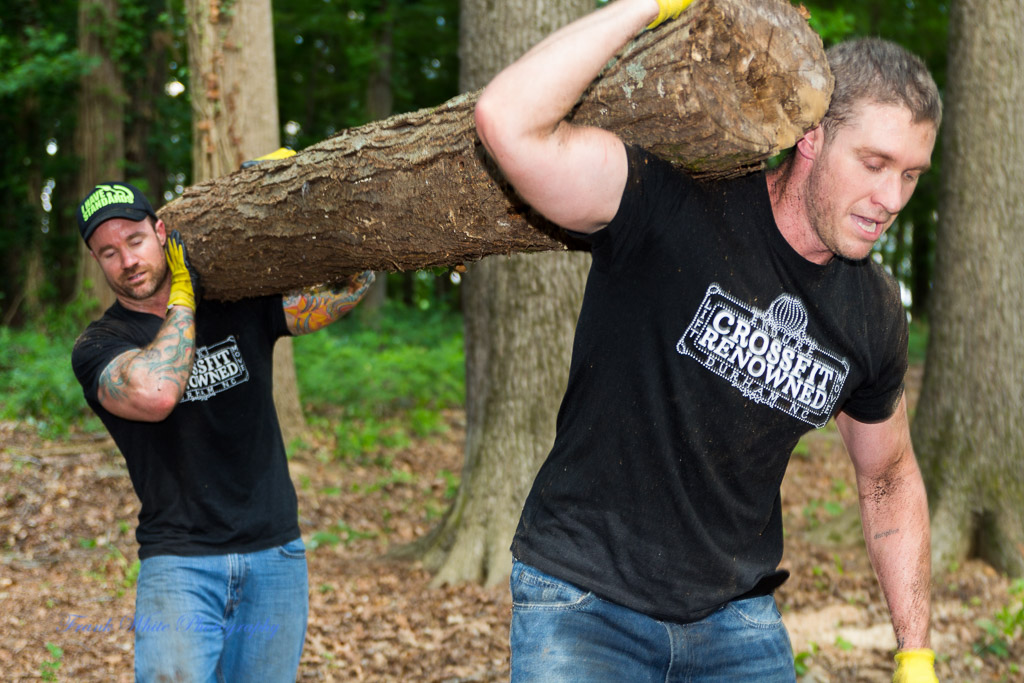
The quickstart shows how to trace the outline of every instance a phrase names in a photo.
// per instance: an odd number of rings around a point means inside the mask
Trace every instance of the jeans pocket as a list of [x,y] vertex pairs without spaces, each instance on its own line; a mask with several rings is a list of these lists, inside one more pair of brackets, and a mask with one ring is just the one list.
[[593,594],[517,561],[514,565],[510,585],[514,610],[542,610],[546,611],[569,610],[578,610],[590,604],[596,598]]
[[765,629],[776,628],[782,626],[782,618],[777,606],[773,595],[765,595],[751,598],[733,601],[727,604],[725,608],[751,626]]
[[301,560],[305,559],[306,555],[304,543],[300,537],[283,545],[278,547],[278,551],[280,555],[288,559]]

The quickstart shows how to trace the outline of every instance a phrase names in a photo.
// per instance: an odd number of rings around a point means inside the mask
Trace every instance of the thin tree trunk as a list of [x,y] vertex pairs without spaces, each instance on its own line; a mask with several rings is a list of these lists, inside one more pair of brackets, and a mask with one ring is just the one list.
[[914,441],[929,492],[933,525],[933,565],[940,572],[968,556],[980,556],[998,569],[1017,576],[1024,574],[1024,423],[1020,418],[1024,397],[1024,319],[1019,302],[1024,286],[1024,206],[1018,197],[1024,184],[1024,123],[1018,107],[1024,95],[1024,8],[1018,0],[953,0],[950,13],[950,50],[943,158],[944,171],[928,354],[922,391],[913,428]]
[[[194,178],[198,181],[219,178],[238,169],[243,162],[277,150],[280,140],[271,4],[270,0],[245,0],[228,4],[217,0],[188,0],[189,32],[189,59],[191,78],[194,136],[193,159]],[[296,378],[291,337],[284,337],[275,344],[273,380],[275,405],[286,444],[304,436],[306,429]],[[190,258],[194,261],[193,242],[189,241]],[[171,225],[184,232],[184,225]],[[202,278],[205,288],[213,285]]]
[[[470,581],[491,585],[507,580],[510,563],[509,547],[526,494],[554,439],[555,418],[565,387],[574,332],[590,260],[587,252],[491,256],[471,266],[463,282],[463,306],[466,328],[467,441],[459,491],[442,521],[429,535],[399,553],[420,557],[427,568],[435,571],[434,585]],[[525,3],[518,0],[492,5],[476,0],[463,0],[460,20],[461,88],[466,90],[478,87],[547,34],[593,8],[590,0],[550,0],[545,3]]]
[[[511,559],[509,547],[528,491],[555,438],[555,419],[566,385],[573,338],[590,261],[588,252],[556,253],[491,256],[472,266],[466,275],[463,297],[466,324],[467,438],[461,484],[450,515],[443,520],[434,544],[424,556],[425,567],[436,568],[435,585],[468,581],[494,585],[507,580]],[[460,24],[461,90],[481,88],[500,70],[557,27],[587,13],[593,6],[591,0],[551,0],[541,3],[508,0],[498,5],[464,0]]]
[[[154,122],[157,116],[157,101],[166,96],[164,91],[167,79],[169,52],[173,44],[173,37],[168,30],[156,30],[149,36],[144,61],[144,72],[136,78],[136,89],[130,95],[131,120],[125,131],[125,162],[144,181],[138,184],[143,189],[154,207],[159,208],[164,202],[162,191],[166,183],[166,170],[160,165],[159,160],[152,152],[151,143]],[[155,18],[156,11],[145,16]]]
[[[370,121],[376,121],[389,117],[393,112],[392,71],[394,0],[379,0],[378,15],[386,18],[376,35],[377,58],[367,86],[367,113]],[[375,321],[387,298],[387,272],[377,271],[375,279],[360,303],[359,307],[361,316],[369,316]]]
[[[488,254],[566,249],[566,237],[519,202],[484,154],[475,133],[472,114],[476,93],[469,93],[437,107],[352,129],[311,147],[291,159],[243,171],[193,187],[160,213],[166,222],[182,231],[211,297],[230,299],[330,281],[364,269],[399,271],[478,260]],[[704,175],[731,175],[745,172],[792,143],[823,116],[831,93],[831,78],[819,38],[786,0],[696,0],[683,18],[638,37],[590,88],[572,116],[574,121],[600,125]]]
[[[108,51],[111,44],[109,36],[110,26],[117,26],[118,0],[81,0],[78,18],[79,48],[84,56],[97,59],[97,66],[82,78],[78,107],[78,119],[75,131],[75,151],[81,162],[75,196],[84,197],[98,183],[122,179],[125,153],[124,128],[124,94],[122,78]],[[115,298],[98,263],[94,260],[85,244],[81,242],[79,276],[76,288],[80,296],[90,297],[98,302],[96,313],[100,313],[112,304]]]

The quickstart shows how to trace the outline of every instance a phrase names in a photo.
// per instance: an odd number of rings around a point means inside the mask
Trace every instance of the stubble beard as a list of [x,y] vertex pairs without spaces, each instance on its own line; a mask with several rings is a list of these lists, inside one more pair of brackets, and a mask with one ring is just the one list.
[[836,185],[834,180],[824,172],[811,173],[808,183],[807,215],[811,226],[821,243],[836,257],[856,261],[866,258],[870,253],[871,245],[862,253],[853,249],[853,245],[844,246],[841,239],[843,228],[841,222],[845,219],[834,203],[832,190]]
[[139,287],[134,287],[126,283],[127,279],[137,273],[139,269],[123,275],[122,280],[116,283],[111,281],[109,275],[107,278],[108,282],[115,294],[130,300],[142,302],[152,297],[160,288],[169,273],[168,269],[164,267],[155,271],[149,270],[151,276]]

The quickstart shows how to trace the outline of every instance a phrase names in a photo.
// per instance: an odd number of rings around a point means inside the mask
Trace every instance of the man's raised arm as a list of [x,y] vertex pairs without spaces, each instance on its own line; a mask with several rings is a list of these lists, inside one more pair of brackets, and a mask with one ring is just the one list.
[[[156,422],[165,419],[173,410],[184,394],[195,355],[196,277],[186,257],[184,244],[179,233],[175,230],[168,235],[163,246],[171,280],[166,317],[153,341],[144,348],[128,351],[114,358],[100,375],[97,392],[100,403],[111,413],[130,420]],[[159,239],[165,229],[161,220],[156,227],[151,239]]]
[[554,32],[497,75],[480,95],[475,112],[478,133],[484,145],[521,197],[549,220],[569,230],[587,233],[602,229],[616,214],[627,177],[627,163],[624,145],[616,135],[597,128],[572,125],[563,120],[585,90],[609,60],[646,26],[677,15],[691,0],[619,0]]

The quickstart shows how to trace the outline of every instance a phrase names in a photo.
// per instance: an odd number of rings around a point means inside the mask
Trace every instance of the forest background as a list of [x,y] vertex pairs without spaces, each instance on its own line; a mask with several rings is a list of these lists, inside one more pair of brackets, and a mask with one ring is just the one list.
[[[83,402],[67,361],[75,335],[99,312],[101,284],[89,279],[74,217],[82,186],[102,179],[89,177],[100,127],[85,125],[84,93],[100,78],[101,62],[82,48],[86,23],[115,66],[124,133],[117,174],[145,189],[157,207],[172,200],[193,182],[194,133],[185,0],[1,1],[0,10],[0,129],[3,133],[0,185],[0,419],[3,566],[40,572],[82,552],[129,589],[136,566],[128,512],[86,528],[66,529],[53,559],[34,567],[32,544],[50,511],[30,495],[35,480],[44,500],[54,492],[40,482],[78,476],[75,462],[116,468],[117,456]],[[311,549],[382,556],[402,545],[423,558],[423,540],[457,505],[459,485],[471,470],[462,461],[467,390],[464,281],[457,270],[390,273],[351,319],[295,343],[295,374],[307,424],[292,432],[289,447],[301,498],[324,517],[313,517],[307,542]],[[290,0],[273,6],[273,33],[281,143],[298,150],[351,127],[389,115],[439,104],[466,87],[460,80],[460,19],[468,3],[455,0]],[[942,560],[943,585],[968,606],[960,616],[959,648],[944,665],[973,679],[1019,680],[1024,610],[1019,564],[984,552],[987,526],[1010,526],[984,507],[976,507],[977,530],[955,560]],[[930,332],[931,298],[936,289],[941,207],[951,199],[943,182],[943,144],[940,140],[930,171],[873,256],[899,279],[912,326],[911,357],[919,384]],[[923,57],[945,92],[955,3],[940,0],[804,2],[826,46],[851,35],[879,35],[897,41]],[[847,524],[851,476],[831,472],[828,458],[842,453],[829,431],[802,444],[796,467],[814,465],[825,490],[793,494],[794,529]],[[856,680],[839,674],[854,645],[849,634],[796,640],[798,665],[808,680]],[[833,596],[851,602],[839,587],[845,578],[870,595],[844,550],[820,549],[804,570],[813,588],[825,580]],[[26,643],[0,643],[0,655],[32,651],[25,672],[55,676],[63,657],[59,639],[41,637]],[[336,514],[331,505],[348,505],[349,494],[378,494],[379,519],[356,525],[354,513]],[[417,514],[407,527],[397,521],[410,510],[392,508],[402,485],[418,493]],[[1016,440],[992,458],[1018,479],[1023,456]],[[423,564],[431,571],[399,575],[426,592],[442,559]],[[308,655],[317,672],[332,671],[329,659],[340,654],[326,646]],[[500,650],[468,676],[502,676]],[[1006,1],[992,4],[1005,9],[1007,26],[1021,24],[1021,9]],[[26,579],[0,578],[0,596],[13,602],[14,587]],[[876,658],[856,663],[869,679],[885,668]],[[949,477],[940,455],[930,459],[933,482]],[[476,597],[504,618],[502,600],[487,593]],[[477,637],[501,639],[501,631],[474,621]],[[1002,396],[1001,414],[1020,412],[1015,397]],[[369,680],[374,659],[351,655]],[[493,585],[493,571],[482,569],[468,579]],[[434,604],[453,628],[463,616]],[[399,679],[402,671],[387,657],[380,669]],[[1003,228],[1005,234],[1022,231],[1016,215]],[[427,463],[423,454],[433,448],[448,454]],[[1019,369],[1020,342],[1008,352]],[[230,14],[234,2],[211,3]],[[1011,67],[1021,57],[1016,50],[1006,55]],[[1006,326],[1021,329],[1020,312]],[[1020,503],[1008,512],[1020,524]],[[971,438],[969,420],[959,426]],[[45,585],[54,578],[32,574]]]

